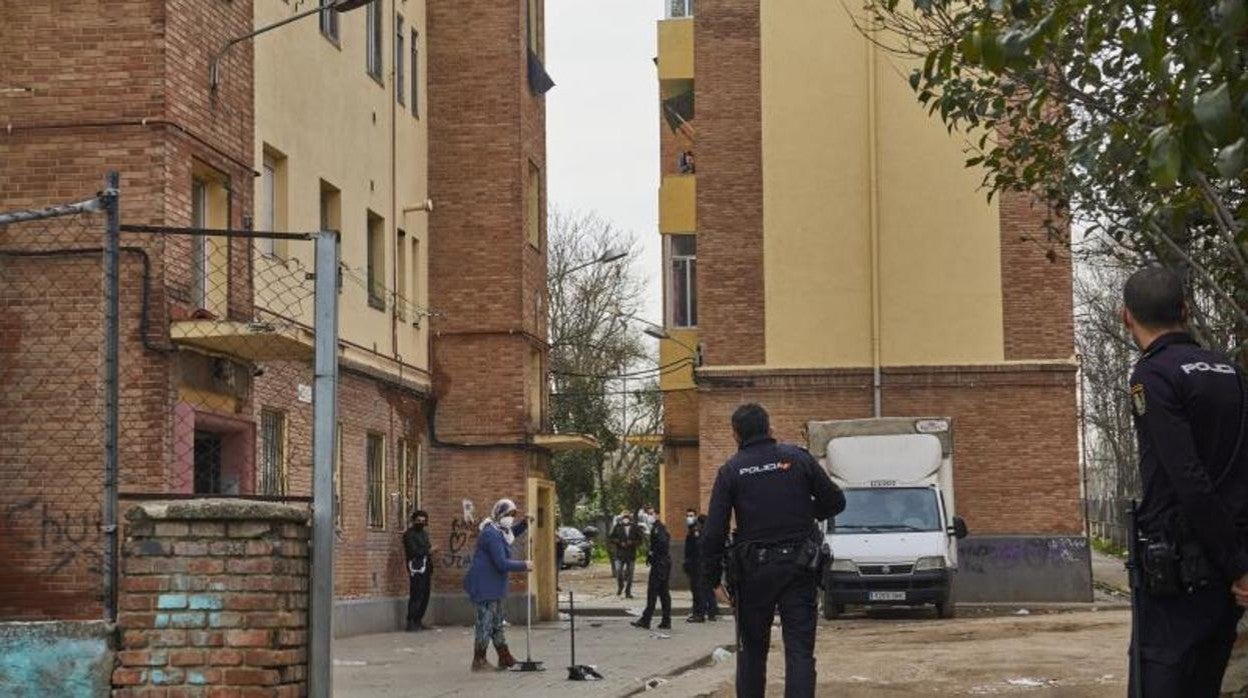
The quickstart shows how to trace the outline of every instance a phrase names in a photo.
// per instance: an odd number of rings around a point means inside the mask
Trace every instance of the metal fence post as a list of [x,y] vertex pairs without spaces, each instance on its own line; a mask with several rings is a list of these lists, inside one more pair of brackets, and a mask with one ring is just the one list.
[[317,234],[315,244],[315,348],[313,458],[313,501],[310,611],[309,698],[329,698],[332,694],[332,646],[334,513],[333,472],[335,451],[338,362],[337,350],[338,324],[338,265],[339,251],[337,231],[323,231]]
[[119,203],[119,173],[111,170],[106,177],[106,185],[99,197],[104,206],[106,214],[106,227],[103,251],[105,336],[104,341],[104,432],[105,458],[102,524],[104,539],[103,563],[105,620],[114,623],[117,617],[118,537],[119,406],[119,335],[120,331],[119,308],[119,246],[120,226]]

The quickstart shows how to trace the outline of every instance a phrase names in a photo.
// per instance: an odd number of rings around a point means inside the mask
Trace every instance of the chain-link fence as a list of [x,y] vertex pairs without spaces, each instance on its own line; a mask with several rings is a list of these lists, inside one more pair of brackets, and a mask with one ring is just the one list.
[[[0,214],[0,486],[0,619],[115,619],[119,502],[129,499],[220,496],[309,499],[316,460],[320,492],[336,491],[333,408],[336,392],[338,258],[335,233],[264,233],[228,229],[228,195],[197,179],[191,190],[191,227],[122,225],[124,205],[113,174],[105,191],[83,202]],[[313,578],[331,579],[332,513],[327,498],[315,511],[320,571]],[[322,617],[315,631],[326,638],[330,585],[313,592]],[[328,271],[316,279],[317,258]]]

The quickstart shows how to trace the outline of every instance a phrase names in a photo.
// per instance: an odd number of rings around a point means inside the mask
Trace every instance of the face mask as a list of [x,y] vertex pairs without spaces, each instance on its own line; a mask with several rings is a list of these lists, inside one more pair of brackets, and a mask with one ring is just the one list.
[[499,520],[499,524],[501,527],[510,529],[513,525],[515,520],[515,516],[504,516]]
[[631,520],[629,519],[623,519],[621,523],[625,526],[631,525]]
[[686,525],[691,527],[695,525],[696,521],[696,517],[692,516],[687,516],[685,519]]
[[418,520],[413,523],[414,527],[418,529],[422,529],[426,526],[426,522],[421,520]]

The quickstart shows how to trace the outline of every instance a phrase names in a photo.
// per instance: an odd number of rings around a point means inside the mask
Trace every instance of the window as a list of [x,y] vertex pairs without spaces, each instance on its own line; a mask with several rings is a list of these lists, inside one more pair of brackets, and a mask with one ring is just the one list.
[[541,172],[538,166],[530,160],[528,175],[526,183],[526,232],[528,241],[532,246],[540,248],[541,242],[540,220],[541,196]]
[[380,310],[385,310],[386,305],[385,264],[385,226],[384,219],[369,211],[367,219],[367,269],[368,303],[370,307]]
[[261,409],[261,441],[259,493],[265,495],[285,495],[286,489],[286,417],[284,412],[267,408]]
[[396,16],[395,51],[394,50],[395,73],[394,85],[397,103],[401,105],[405,104],[406,79],[405,74],[405,41],[404,22],[402,16]]
[[540,9],[539,0],[526,0],[526,13],[527,45],[529,50],[540,58],[544,57],[541,34]]
[[[191,303],[198,308],[207,307],[207,292],[208,258],[209,254],[207,237],[202,235],[192,236],[191,265],[192,280],[191,289]],[[199,178],[193,178],[191,191],[192,207],[191,227],[196,228],[207,228],[207,183]]]
[[320,4],[323,8],[319,16],[320,22],[320,31],[325,37],[335,44],[339,44],[339,19],[338,12],[331,7],[336,0],[322,0]]
[[421,269],[420,250],[420,243],[418,239],[413,238],[411,242],[410,265],[410,270],[408,274],[408,297],[413,313],[412,320],[414,325],[419,325],[420,317],[420,312],[419,308],[422,301],[422,292],[420,286],[420,273]]
[[335,527],[338,531],[343,529],[343,501],[342,494],[343,450],[343,433],[342,422],[337,422],[335,432],[335,444],[333,468],[333,512]]
[[543,430],[544,422],[545,374],[543,370],[542,359],[542,352],[536,348],[530,348],[529,353],[527,388],[528,398],[528,407],[530,427],[535,432]]
[[398,242],[398,253],[396,259],[396,273],[397,277],[395,307],[394,312],[400,320],[406,320],[406,310],[411,298],[403,291],[407,283],[407,257],[405,253],[406,243],[406,232],[400,228],[397,232]]
[[419,74],[419,52],[418,45],[419,33],[413,29],[411,33],[410,58],[411,86],[411,110],[414,117],[419,117]]
[[379,82],[382,82],[382,46],[383,42],[382,23],[382,3],[378,0],[374,0],[366,6],[366,47],[367,71],[369,75]]
[[[340,190],[327,182],[320,180],[320,229],[341,231],[341,201]],[[342,292],[341,271],[338,285],[338,293]]]
[[696,327],[697,320],[696,235],[683,234],[668,236],[669,275],[668,279],[669,325],[673,327]]
[[370,528],[385,528],[385,436],[375,433],[368,433],[366,437],[367,515],[367,523]]
[[667,18],[682,18],[694,16],[694,0],[667,0]]
[[404,440],[399,440],[398,445],[399,465],[398,463],[400,522],[405,524],[413,511],[419,506],[419,485],[421,470],[421,453],[419,443]]
[[222,453],[225,448],[221,434],[195,429],[193,439],[193,494],[225,494],[222,473]]
[[[286,227],[286,159],[265,145],[261,173],[260,190],[258,194],[258,230],[268,232],[283,231]],[[256,247],[261,254],[273,256],[284,256],[286,252],[284,241],[275,240],[270,238],[256,238]]]

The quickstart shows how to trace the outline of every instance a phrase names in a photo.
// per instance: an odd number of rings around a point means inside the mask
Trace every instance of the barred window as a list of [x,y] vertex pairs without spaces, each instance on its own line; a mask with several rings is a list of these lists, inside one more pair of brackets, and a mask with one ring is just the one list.
[[385,436],[375,433],[368,433],[366,440],[367,508],[367,523],[370,528],[385,529]]
[[421,452],[419,443],[412,442],[405,440],[400,440],[398,444],[398,452],[399,460],[398,467],[400,520],[405,525],[412,512],[419,507],[420,499]]
[[284,495],[286,491],[286,416],[284,412],[264,407],[261,411],[261,441],[259,494],[268,495]]

